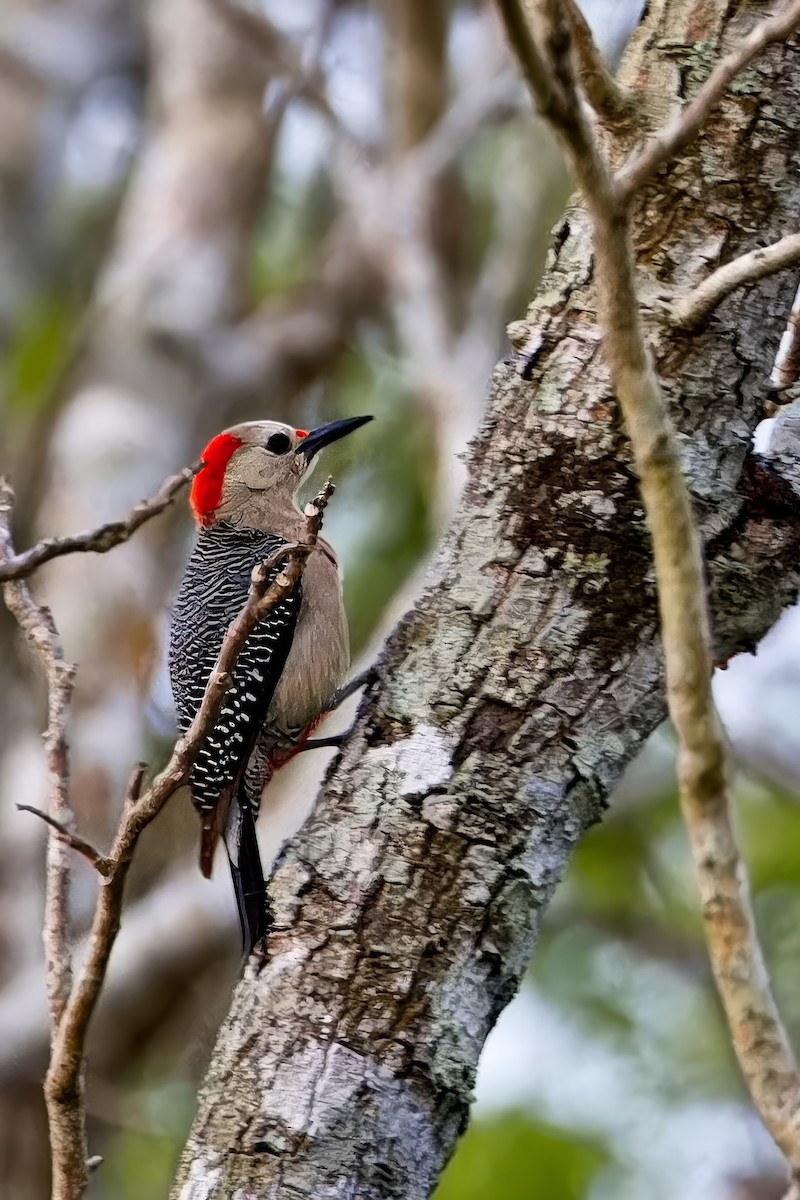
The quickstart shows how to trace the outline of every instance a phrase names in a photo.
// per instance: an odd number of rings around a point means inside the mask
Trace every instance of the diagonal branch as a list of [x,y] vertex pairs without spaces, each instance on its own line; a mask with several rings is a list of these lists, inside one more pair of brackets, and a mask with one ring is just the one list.
[[187,484],[192,480],[200,465],[196,463],[165,481],[153,497],[138,503],[122,519],[102,525],[92,530],[66,537],[44,539],[29,549],[18,553],[9,552],[0,564],[0,582],[22,579],[49,560],[75,552],[105,553],[128,539],[143,525],[169,507]]
[[687,295],[676,300],[672,307],[671,318],[677,326],[687,329],[694,329],[736,288],[759,280],[779,271],[800,263],[800,232],[786,236],[770,246],[758,248],[736,258],[720,267]]
[[[119,826],[109,856],[113,868],[99,895],[89,938],[87,954],[68,1003],[53,1048],[45,1088],[49,1100],[63,1113],[73,1104],[82,1073],[88,1027],[105,979],[109,957],[118,932],[125,880],[140,835],[184,781],[204,741],[218,717],[240,652],[254,627],[296,586],[305,568],[307,558],[316,545],[325,507],[334,487],[329,479],[319,495],[306,509],[307,531],[304,542],[283,547],[255,569],[247,602],[226,633],[216,664],[208,681],[201,706],[186,734],[178,741],[169,762],[140,798],[141,773],[134,772]],[[288,564],[268,587],[269,570],[283,557],[288,557]]]
[[616,178],[621,196],[630,199],[658,169],[676,157],[697,135],[735,78],[772,43],[785,40],[800,24],[800,0],[790,0],[780,12],[761,21],[739,45],[718,63],[707,80],[684,110],[650,139],[642,149],[634,153],[617,174]]
[[79,835],[72,832],[65,822],[57,819],[34,806],[26,804],[16,804],[17,811],[29,813],[36,816],[55,832],[64,845],[82,855],[102,877],[107,878],[112,873],[113,865],[107,857],[103,855],[90,843]]
[[[553,129],[561,138],[585,197],[594,230],[595,268],[606,353],[614,389],[625,419],[653,544],[666,672],[668,708],[679,740],[678,769],[681,803],[691,839],[712,965],[739,1061],[760,1116],[790,1164],[794,1177],[800,1176],[800,1076],[772,994],[753,917],[746,872],[733,831],[727,785],[725,744],[711,694],[710,625],[700,544],[674,432],[645,338],[635,283],[629,203],[619,203],[609,167],[585,117],[571,73],[568,32],[557,0],[541,0],[547,27],[543,51],[534,42],[517,0],[498,0],[502,11],[515,8],[514,46],[524,45],[520,59],[533,93],[538,98],[542,71],[551,76],[541,100],[557,92],[561,103]],[[786,13],[764,24],[739,52],[714,73],[716,89],[733,77],[730,60],[740,65],[793,26]],[[692,118],[698,129],[711,104],[701,105]],[[800,20],[800,3],[791,6]]]

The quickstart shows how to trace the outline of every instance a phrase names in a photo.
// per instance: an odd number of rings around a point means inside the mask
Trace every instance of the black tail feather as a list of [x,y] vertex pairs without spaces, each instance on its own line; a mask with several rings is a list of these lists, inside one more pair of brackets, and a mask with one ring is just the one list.
[[232,846],[226,838],[230,867],[239,915],[244,952],[249,955],[253,949],[268,933],[271,922],[267,889],[262,867],[256,833],[255,816],[241,789],[233,804],[240,806],[233,839],[237,844]]

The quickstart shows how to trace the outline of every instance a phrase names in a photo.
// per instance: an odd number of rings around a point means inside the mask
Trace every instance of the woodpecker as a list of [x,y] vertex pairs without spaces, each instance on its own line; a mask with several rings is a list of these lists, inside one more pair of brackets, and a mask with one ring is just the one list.
[[[215,849],[221,835],[229,857],[245,951],[249,953],[268,931],[267,892],[254,829],[262,791],[271,774],[298,749],[327,706],[349,667],[349,643],[339,568],[332,547],[320,538],[297,586],[254,629],[241,652],[219,716],[197,756],[189,778],[191,797],[201,819],[200,867],[209,878]],[[294,498],[318,451],[371,420],[368,415],[329,423],[310,432],[272,421],[242,423],[218,435],[204,449],[189,500],[199,531],[173,608],[169,652],[170,679],[181,733],[186,731],[197,712],[227,629],[246,603],[253,568],[305,532],[306,520]],[[282,568],[280,563],[271,570],[270,582]]]

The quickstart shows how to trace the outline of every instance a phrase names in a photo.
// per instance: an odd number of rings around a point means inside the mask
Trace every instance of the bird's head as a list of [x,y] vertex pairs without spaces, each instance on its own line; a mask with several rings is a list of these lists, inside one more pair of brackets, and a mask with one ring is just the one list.
[[331,422],[311,431],[301,430],[279,422],[267,421],[241,423],[219,434],[208,443],[201,456],[201,466],[193,481],[190,502],[197,523],[205,528],[223,519],[245,524],[254,505],[261,509],[289,507],[302,480],[309,471],[315,455],[323,448],[371,420],[370,415]]

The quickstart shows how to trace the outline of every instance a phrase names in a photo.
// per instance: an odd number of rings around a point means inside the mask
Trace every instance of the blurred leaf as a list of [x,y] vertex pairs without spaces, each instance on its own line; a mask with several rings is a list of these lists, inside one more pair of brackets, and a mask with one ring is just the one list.
[[111,1143],[97,1176],[100,1187],[99,1195],[117,1200],[156,1200],[167,1196],[183,1142],[182,1138],[165,1135],[153,1135],[127,1130],[117,1136]]
[[46,401],[51,385],[68,356],[76,322],[76,315],[73,306],[63,295],[51,294],[37,297],[19,313],[17,324],[10,337],[0,370],[2,391],[10,410],[36,410]]
[[601,1146],[560,1130],[548,1127],[522,1114],[471,1124],[446,1170],[434,1195],[435,1200],[576,1200],[585,1197],[595,1176],[609,1162],[609,1152]]
[[325,465],[335,472],[339,487],[336,506],[332,504],[326,526],[327,534],[341,553],[344,569],[344,587],[353,651],[355,655],[371,634],[383,610],[427,550],[432,539],[431,503],[436,465],[436,445],[425,417],[399,382],[396,364],[386,355],[381,346],[367,343],[341,365],[335,384],[335,412],[343,416],[372,413],[375,423],[359,433],[361,453],[355,457],[350,450],[351,471],[340,476],[333,455]]
[[594,912],[613,913],[641,907],[642,899],[642,870],[649,856],[649,835],[640,822],[628,819],[608,819],[603,824],[592,829],[576,848],[568,879],[581,903]]
[[125,1112],[130,1113],[131,1123],[114,1130],[103,1147],[103,1164],[92,1180],[91,1197],[100,1200],[156,1200],[168,1195],[171,1183],[196,1107],[195,1087],[186,1081],[173,1079],[161,1086],[152,1084],[132,1085],[124,1098]]
[[800,803],[781,792],[771,792],[744,784],[737,789],[736,812],[742,850],[746,857],[753,893],[780,884],[789,884],[796,887],[800,878]]
[[289,186],[285,180],[277,179],[255,238],[249,261],[249,281],[254,298],[261,302],[271,297],[281,297],[314,277],[314,266],[323,240],[330,226],[332,207],[328,182],[321,174],[312,186],[300,188]]

